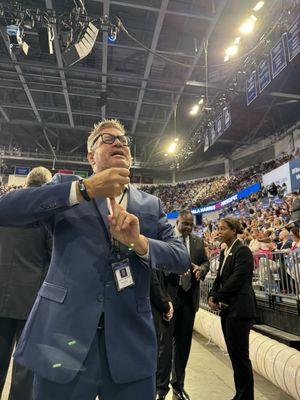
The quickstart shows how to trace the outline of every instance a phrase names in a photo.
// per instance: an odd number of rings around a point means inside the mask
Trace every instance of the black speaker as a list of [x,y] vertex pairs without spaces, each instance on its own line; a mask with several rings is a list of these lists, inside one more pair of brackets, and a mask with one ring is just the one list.
[[53,47],[54,33],[52,27],[40,27],[38,30],[39,41],[40,49],[42,53],[53,54]]
[[90,22],[85,29],[85,31],[80,41],[69,48],[62,55],[65,65],[70,66],[74,64],[80,60],[84,58],[91,52],[96,40],[99,30]]

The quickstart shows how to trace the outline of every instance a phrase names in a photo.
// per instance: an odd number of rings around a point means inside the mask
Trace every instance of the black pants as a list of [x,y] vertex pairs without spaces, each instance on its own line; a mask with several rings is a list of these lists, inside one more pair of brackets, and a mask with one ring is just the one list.
[[254,322],[254,319],[238,318],[231,318],[221,317],[222,328],[229,355],[233,368],[236,393],[234,400],[254,400],[254,384],[252,366],[249,357],[249,338],[250,330]]
[[[15,343],[18,341],[24,327],[26,320],[21,320],[9,318],[0,318],[0,399],[3,390],[11,358]],[[9,400],[32,400],[33,373],[26,368],[20,365],[14,361],[13,366],[11,385],[9,396]]]
[[156,378],[156,389],[158,394],[165,395],[168,393],[169,389],[170,376],[172,370],[172,376],[171,383],[174,388],[181,389],[184,387],[185,371],[190,352],[195,314],[192,296],[192,290],[185,292],[180,289],[174,305],[174,316],[170,322],[168,328],[162,333],[159,345],[158,360],[158,364]]

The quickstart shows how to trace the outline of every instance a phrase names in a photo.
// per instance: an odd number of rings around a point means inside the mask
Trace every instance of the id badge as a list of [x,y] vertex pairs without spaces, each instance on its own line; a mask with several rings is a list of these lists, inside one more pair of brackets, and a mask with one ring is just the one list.
[[135,284],[131,271],[129,260],[127,257],[126,259],[122,259],[115,262],[111,264],[114,275],[115,280],[117,289],[119,291],[121,291],[128,287],[132,286]]

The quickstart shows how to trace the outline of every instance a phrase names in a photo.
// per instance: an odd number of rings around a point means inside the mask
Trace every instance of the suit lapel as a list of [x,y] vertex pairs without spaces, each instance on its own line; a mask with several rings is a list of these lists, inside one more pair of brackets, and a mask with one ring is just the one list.
[[138,212],[141,206],[141,202],[139,200],[140,194],[138,190],[136,189],[131,185],[129,185],[128,188],[128,200],[127,209],[128,213],[134,214],[134,215],[138,216],[139,212]]
[[237,240],[234,245],[230,251],[226,260],[224,266],[222,270],[222,274],[224,277],[224,271],[226,274],[226,270],[227,270],[229,266],[234,252],[236,248],[240,243],[240,242],[241,241]]
[[93,201],[101,217],[104,224],[106,230],[108,234],[109,237],[110,233],[109,235],[108,215],[108,212],[107,199],[101,198],[95,198]]

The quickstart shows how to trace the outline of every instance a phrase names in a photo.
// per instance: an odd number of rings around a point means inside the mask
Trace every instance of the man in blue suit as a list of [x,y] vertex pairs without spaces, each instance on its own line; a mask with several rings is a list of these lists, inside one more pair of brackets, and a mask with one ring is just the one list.
[[93,176],[80,181],[77,177],[57,175],[52,184],[9,193],[0,199],[0,226],[19,226],[40,221],[47,222],[53,231],[53,251],[49,271],[37,297],[15,353],[15,360],[34,371],[34,400],[94,400],[97,395],[103,400],[153,400],[155,395],[156,341],[149,295],[150,271],[155,268],[181,274],[190,267],[190,260],[183,244],[176,238],[162,211],[159,199],[136,189],[129,184],[129,170],[131,163],[129,139],[125,134],[124,128],[117,120],[105,120],[95,126],[88,139],[88,158],[94,172]]

